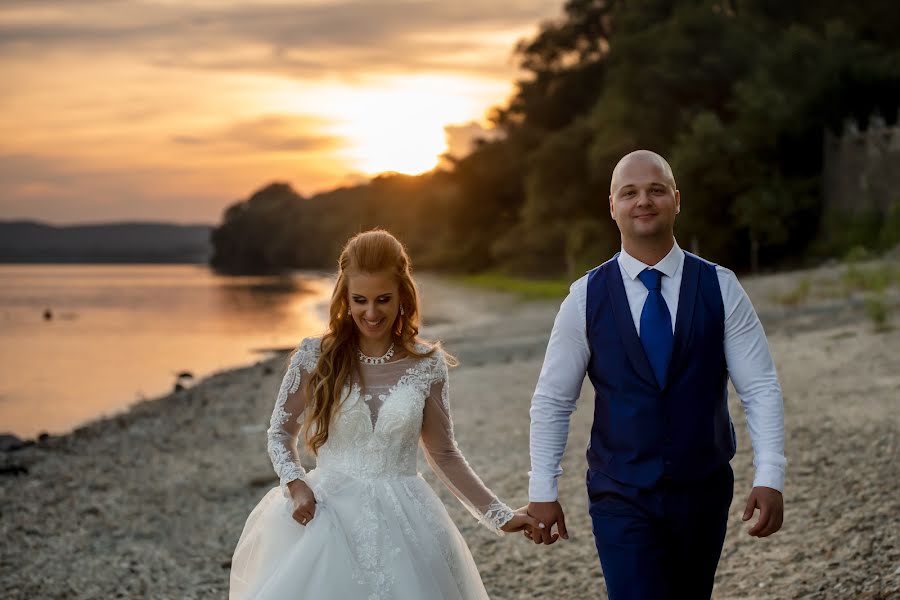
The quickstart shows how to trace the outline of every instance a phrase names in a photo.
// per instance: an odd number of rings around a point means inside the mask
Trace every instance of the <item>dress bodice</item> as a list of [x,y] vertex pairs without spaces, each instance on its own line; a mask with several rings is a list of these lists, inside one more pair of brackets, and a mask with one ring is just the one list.
[[[330,428],[328,441],[318,450],[318,465],[343,472],[358,478],[377,478],[416,475],[417,444],[421,433],[425,403],[434,380],[433,371],[438,360],[432,357],[424,359],[402,359],[396,362],[394,368],[375,370],[389,365],[363,365],[363,383],[356,381],[345,387],[345,398]],[[395,371],[399,368],[406,367],[398,377]]]
[[[402,356],[392,361],[377,365],[360,364],[344,389],[341,403],[329,427],[328,439],[318,450],[317,468],[341,473],[357,479],[387,479],[417,475],[417,443],[421,443],[427,461],[438,476],[480,521],[495,531],[512,516],[512,511],[489,491],[470,467],[456,445],[450,413],[447,364],[442,351],[419,344],[416,349],[424,357]],[[292,356],[281,386],[268,431],[269,453],[287,496],[287,482],[306,478],[296,447],[306,403],[306,393],[300,381],[315,370],[320,354],[320,338],[306,338]]]

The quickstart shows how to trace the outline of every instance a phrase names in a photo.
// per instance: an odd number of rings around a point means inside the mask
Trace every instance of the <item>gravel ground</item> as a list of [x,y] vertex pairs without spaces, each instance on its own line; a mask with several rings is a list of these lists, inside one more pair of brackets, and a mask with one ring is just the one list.
[[[93,423],[67,435],[50,437],[20,450],[0,453],[0,577],[4,598],[226,598],[231,554],[250,509],[275,482],[265,451],[265,430],[286,360],[281,356],[259,364],[214,375],[181,392],[142,403],[126,414]],[[900,598],[900,499],[898,453],[900,417],[900,329],[876,333],[857,300],[815,300],[788,308],[771,301],[801,275],[781,275],[745,280],[745,285],[766,325],[785,395],[788,461],[785,527],[766,540],[750,538],[740,517],[752,480],[751,450],[739,401],[732,392],[731,411],[739,432],[739,452],[732,462],[736,478],[735,498],[714,593],[715,599],[748,598]],[[519,303],[509,296],[460,288],[432,276],[419,279],[425,294],[426,335],[442,337],[463,363],[451,376],[451,400],[460,448],[488,485],[508,503],[517,507],[527,501],[529,404],[558,302]],[[492,599],[499,600],[534,598],[605,598],[605,589],[592,539],[583,480],[592,401],[586,387],[572,426],[560,489],[571,537],[551,547],[536,547],[520,536],[497,538],[476,524],[458,502],[429,475],[470,546]]]

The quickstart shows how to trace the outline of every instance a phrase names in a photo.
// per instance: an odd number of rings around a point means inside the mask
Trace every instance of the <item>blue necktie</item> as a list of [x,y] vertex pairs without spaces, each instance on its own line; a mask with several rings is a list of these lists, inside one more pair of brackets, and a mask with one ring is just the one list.
[[648,268],[641,272],[638,277],[648,290],[648,295],[643,306],[640,321],[640,339],[660,387],[664,387],[666,383],[666,375],[671,356],[673,344],[673,337],[671,316],[665,301],[661,294],[661,282],[662,272]]

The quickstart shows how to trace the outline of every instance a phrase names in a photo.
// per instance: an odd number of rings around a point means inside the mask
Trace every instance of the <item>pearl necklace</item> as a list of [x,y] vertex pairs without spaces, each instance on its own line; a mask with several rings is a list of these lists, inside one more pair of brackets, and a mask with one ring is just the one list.
[[380,357],[369,357],[360,350],[357,351],[359,361],[365,364],[372,365],[378,365],[383,364],[390,360],[394,354],[394,344],[392,343],[385,354]]

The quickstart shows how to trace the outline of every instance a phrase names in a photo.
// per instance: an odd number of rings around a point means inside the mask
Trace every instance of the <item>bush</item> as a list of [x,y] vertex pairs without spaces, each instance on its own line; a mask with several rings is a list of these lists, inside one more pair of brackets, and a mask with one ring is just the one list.
[[887,213],[878,238],[879,247],[883,250],[890,250],[900,243],[900,201],[897,201],[892,204]]
[[849,291],[859,290],[863,291],[881,293],[900,278],[900,274],[892,264],[883,262],[865,267],[855,264],[850,264],[843,277],[845,288]]
[[810,295],[812,284],[810,277],[803,277],[798,283],[794,290],[781,295],[776,296],[775,300],[780,303],[790,306],[795,306],[806,301]]
[[888,304],[883,295],[871,295],[866,299],[865,306],[865,310],[867,315],[874,324],[876,331],[885,331],[890,328],[888,324],[889,312]]
[[852,265],[863,261],[870,257],[869,251],[863,245],[855,245],[847,251],[844,257],[845,262]]

